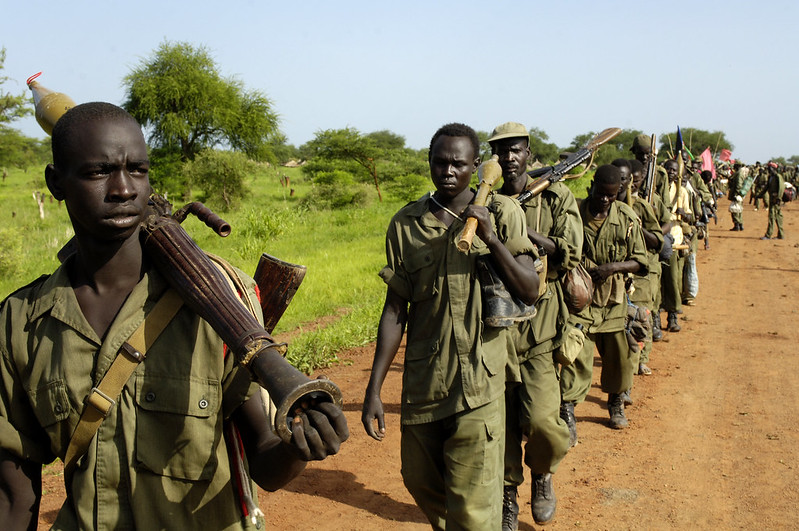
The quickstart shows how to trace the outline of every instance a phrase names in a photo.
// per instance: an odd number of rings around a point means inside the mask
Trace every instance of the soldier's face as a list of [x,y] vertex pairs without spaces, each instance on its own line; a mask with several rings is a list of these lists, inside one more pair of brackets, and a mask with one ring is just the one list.
[[476,170],[479,164],[479,160],[468,137],[441,136],[435,141],[430,156],[430,164],[431,179],[438,193],[438,197],[451,199],[468,189],[472,175]]
[[527,140],[523,138],[509,138],[499,140],[492,143],[492,154],[499,156],[499,163],[502,169],[503,179],[509,180],[513,180],[525,174],[530,151]]

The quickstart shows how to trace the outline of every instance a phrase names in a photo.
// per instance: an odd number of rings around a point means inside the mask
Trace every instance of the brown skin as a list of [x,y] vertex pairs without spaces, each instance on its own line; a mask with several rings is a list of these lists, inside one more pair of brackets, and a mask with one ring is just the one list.
[[[610,210],[611,206],[618,196],[620,184],[618,183],[594,182],[591,188],[591,193],[587,200],[589,201],[588,208],[594,218],[599,219],[606,219]],[[640,264],[632,259],[624,262],[611,262],[599,265],[587,270],[594,282],[603,282],[616,273],[636,273],[640,268]]]
[[[503,183],[499,193],[513,197],[518,196],[523,190],[526,184],[527,176],[526,170],[528,158],[531,154],[528,144],[528,139],[524,137],[512,138],[501,139],[491,143],[492,155],[498,155],[500,165],[502,169]],[[557,250],[555,242],[549,238],[533,230],[528,226],[528,236],[533,243],[544,249],[545,253],[550,256],[554,255]]]
[[[462,212],[461,218],[474,217],[478,220],[477,235],[489,248],[493,260],[509,291],[528,304],[532,304],[537,298],[538,286],[538,276],[535,271],[534,260],[530,255],[513,256],[495,234],[487,207],[469,204],[474,198],[474,193],[469,187],[472,175],[478,168],[480,161],[467,137],[440,136],[436,141],[431,151],[429,161],[432,180],[436,188],[435,198],[449,209],[457,213]],[[369,382],[365,394],[361,420],[367,435],[381,442],[386,434],[384,409],[380,394],[382,386],[392,362],[398,350],[408,319],[408,302],[388,288],[379,324],[376,348]],[[431,203],[431,212],[449,226],[454,220],[450,214]]]
[[[45,176],[49,189],[56,199],[65,201],[75,231],[77,254],[69,272],[70,280],[82,311],[99,337],[103,337],[126,299],[148,267],[139,242],[139,227],[145,216],[150,189],[148,177],[149,164],[145,142],[138,124],[132,120],[105,119],[88,122],[70,140],[63,167],[47,166]],[[322,459],[337,452],[340,444],[349,436],[343,412],[328,405],[314,408],[295,426],[293,444],[287,445],[273,433],[261,403],[260,392],[234,412],[233,419],[241,433],[253,480],[267,490],[280,488],[302,471],[307,460]],[[0,452],[0,517],[5,529],[35,528],[41,491],[41,466]]]

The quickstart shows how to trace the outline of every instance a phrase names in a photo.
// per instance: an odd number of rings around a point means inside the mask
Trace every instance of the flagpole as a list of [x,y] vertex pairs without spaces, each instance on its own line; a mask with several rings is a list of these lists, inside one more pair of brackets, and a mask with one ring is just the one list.
[[721,136],[722,136],[722,131],[719,131],[719,135],[715,146],[713,154],[713,158],[716,159],[716,155]]

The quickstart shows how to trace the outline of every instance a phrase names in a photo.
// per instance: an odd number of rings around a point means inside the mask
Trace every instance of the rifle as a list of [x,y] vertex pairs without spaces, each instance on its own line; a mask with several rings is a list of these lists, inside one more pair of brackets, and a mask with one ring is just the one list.
[[557,165],[541,168],[528,173],[529,176],[536,179],[526,187],[516,199],[523,204],[541,193],[554,183],[567,179],[566,174],[592,156],[599,147],[621,133],[621,128],[607,128],[591,139],[585,146],[569,156]]
[[651,206],[652,202],[655,183],[655,178],[658,152],[656,142],[656,136],[653,132],[651,136],[650,151],[650,156],[647,162],[645,182],[646,182],[646,192],[645,199]]

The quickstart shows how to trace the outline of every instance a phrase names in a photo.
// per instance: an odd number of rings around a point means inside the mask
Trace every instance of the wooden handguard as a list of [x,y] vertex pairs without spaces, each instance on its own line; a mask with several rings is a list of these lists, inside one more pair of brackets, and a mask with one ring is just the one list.
[[[478,169],[479,181],[478,190],[474,200],[473,204],[480,206],[485,206],[492,187],[502,176],[502,169],[498,162],[498,155],[493,155],[489,160],[482,163]],[[473,239],[476,233],[478,222],[476,218],[472,217],[467,219],[463,230],[456,245],[461,252],[468,253],[471,247]]]
[[285,345],[276,344],[273,338],[247,309],[219,270],[176,221],[170,217],[155,214],[142,224],[141,237],[144,252],[158,270],[181,296],[188,307],[209,323],[227,345],[238,361],[249,369],[256,379],[269,393],[278,410],[275,420],[276,431],[284,441],[291,442],[290,423],[298,408],[305,410],[315,401],[329,401],[341,408],[342,402],[341,392],[335,384],[325,379],[311,380],[284,359]]

